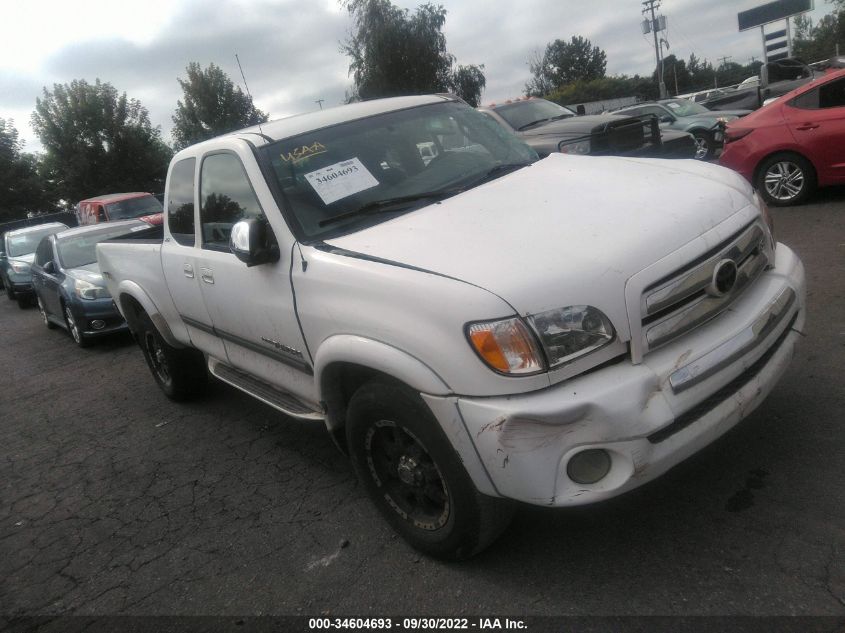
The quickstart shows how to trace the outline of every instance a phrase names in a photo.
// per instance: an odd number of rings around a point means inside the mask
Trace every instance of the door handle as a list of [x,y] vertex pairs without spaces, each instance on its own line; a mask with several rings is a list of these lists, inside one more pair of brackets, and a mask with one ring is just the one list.
[[202,267],[204,268],[200,268],[201,278],[205,283],[213,285],[214,283],[213,271],[211,269]]
[[815,129],[820,127],[820,124],[806,123],[803,124],[796,127],[797,130],[804,131]]
[[194,278],[194,270],[192,265],[187,263],[183,265],[183,269],[184,275],[188,278]]

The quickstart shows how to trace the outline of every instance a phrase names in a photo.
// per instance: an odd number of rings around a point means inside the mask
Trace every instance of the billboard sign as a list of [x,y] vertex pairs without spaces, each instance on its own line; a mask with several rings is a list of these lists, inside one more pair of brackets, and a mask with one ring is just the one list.
[[738,21],[739,31],[743,31],[809,11],[813,10],[813,0],[778,0],[741,12],[737,13]]

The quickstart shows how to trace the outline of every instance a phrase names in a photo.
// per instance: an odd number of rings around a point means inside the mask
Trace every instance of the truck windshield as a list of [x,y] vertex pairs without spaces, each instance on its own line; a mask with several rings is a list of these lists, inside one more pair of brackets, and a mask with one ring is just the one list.
[[685,99],[674,99],[661,102],[673,113],[673,114],[680,117],[693,116],[701,114],[710,114],[713,112],[705,107]]
[[292,215],[287,218],[306,239],[319,239],[351,232],[458,193],[487,179],[499,176],[537,160],[537,153],[480,113],[460,102],[442,102],[370,117],[337,125],[283,140],[261,149],[272,168],[272,173]]
[[113,203],[106,205],[108,219],[110,221],[135,218],[147,215],[162,213],[162,206],[156,198],[152,196],[145,196],[143,197],[133,198]]
[[528,99],[496,107],[495,112],[504,119],[515,130],[520,130],[529,127],[534,124],[556,119],[574,117],[575,113],[564,106],[542,99]]

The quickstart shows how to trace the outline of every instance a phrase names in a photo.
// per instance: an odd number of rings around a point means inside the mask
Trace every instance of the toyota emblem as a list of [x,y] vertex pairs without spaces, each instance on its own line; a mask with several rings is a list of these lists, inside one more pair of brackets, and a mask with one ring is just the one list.
[[717,297],[721,297],[731,292],[735,285],[737,280],[738,269],[736,263],[730,259],[723,259],[715,266],[712,277],[711,282],[707,288],[707,293],[712,296]]

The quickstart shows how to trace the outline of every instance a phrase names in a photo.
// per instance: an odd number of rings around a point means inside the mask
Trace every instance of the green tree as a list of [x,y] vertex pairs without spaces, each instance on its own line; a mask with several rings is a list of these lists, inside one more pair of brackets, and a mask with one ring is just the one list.
[[477,108],[480,104],[481,94],[486,85],[486,80],[483,72],[484,66],[483,64],[479,66],[472,65],[468,66],[458,66],[455,70],[450,80],[451,86],[455,93],[470,105]]
[[822,17],[814,27],[810,19],[802,15],[795,18],[795,36],[793,42],[793,50],[794,56],[808,63],[825,60],[835,55],[838,47],[840,54],[845,54],[845,0],[839,0],[834,11]]
[[163,190],[164,177],[172,151],[161,139],[160,129],[151,125],[148,112],[138,100],[127,98],[126,93],[121,94],[110,84],[98,80],[92,85],[83,80],[75,80],[68,84],[54,84],[52,93],[45,87],[41,98],[36,99],[36,108],[30,123],[44,146],[43,170],[63,198],[73,201],[99,194],[137,190],[159,192]]
[[442,31],[446,18],[446,11],[441,5],[423,4],[412,13],[406,9],[400,9],[389,0],[342,0],[353,19],[354,26],[349,38],[341,46],[341,51],[350,57],[349,73],[353,76],[354,88],[348,100],[443,92],[453,90],[470,103],[477,103],[486,83],[482,66],[459,66],[453,71],[455,59],[446,49],[446,38]]
[[177,79],[183,91],[183,100],[178,101],[176,112],[172,118],[175,126],[172,132],[175,148],[178,150],[198,142],[236,130],[267,121],[269,116],[255,107],[251,97],[241,91],[221,68],[212,63],[204,71],[197,62],[190,62],[186,68],[187,80]]
[[597,46],[593,46],[590,40],[574,35],[569,42],[558,39],[548,44],[542,56],[536,50],[529,60],[529,68],[533,76],[525,86],[525,95],[530,96],[541,96],[572,82],[580,80],[588,81],[605,77],[606,68],[606,53]]
[[55,197],[51,193],[50,184],[39,174],[37,159],[31,154],[22,152],[22,144],[19,139],[19,134],[12,121],[8,121],[0,118],[0,222],[23,218],[30,211],[49,211],[55,208]]

